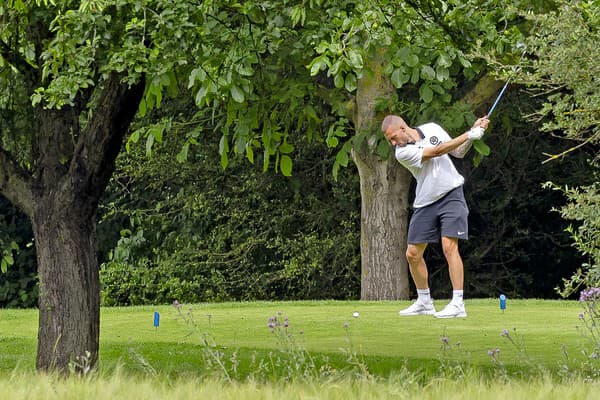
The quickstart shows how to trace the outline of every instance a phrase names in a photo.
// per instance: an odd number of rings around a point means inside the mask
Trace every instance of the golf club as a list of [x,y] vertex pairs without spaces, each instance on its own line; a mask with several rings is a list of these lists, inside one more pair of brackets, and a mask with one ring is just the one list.
[[523,49],[523,51],[520,58],[518,62],[513,68],[513,73],[511,74],[502,88],[499,94],[487,114],[488,119],[489,118],[500,100],[504,93],[508,85],[513,77],[515,72],[517,71],[524,56],[526,52],[526,47],[524,43],[517,43],[516,47],[519,49]]

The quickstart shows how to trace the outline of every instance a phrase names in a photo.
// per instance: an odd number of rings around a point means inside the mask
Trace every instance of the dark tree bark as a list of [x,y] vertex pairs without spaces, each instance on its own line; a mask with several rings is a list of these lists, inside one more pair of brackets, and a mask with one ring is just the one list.
[[95,365],[98,356],[99,340],[100,291],[95,224],[95,213],[91,204],[83,205],[75,205],[66,198],[71,193],[63,193],[52,198],[45,197],[36,202],[35,215],[33,219],[33,225],[40,284],[38,346],[36,366],[39,370],[56,370],[67,373],[70,361],[77,361],[77,357],[84,357],[88,351],[90,365]]
[[[360,174],[361,204],[361,300],[392,300],[409,298],[408,264],[405,256],[406,246],[408,211],[408,193],[412,176],[392,156],[383,161],[366,146],[353,150],[353,159]],[[377,113],[375,107],[378,99],[393,96],[395,90],[382,70],[384,60],[380,57],[373,60],[370,66],[373,72],[360,79],[356,97],[356,115],[355,120],[357,132],[370,132],[372,141],[378,133],[383,116]]]
[[[35,242],[40,287],[38,345],[36,365],[39,370],[67,373],[72,364],[77,371],[78,357],[86,357],[89,366],[94,366],[98,359],[99,341],[100,293],[96,224],[98,202],[114,170],[115,162],[125,136],[136,113],[144,91],[144,81],[132,86],[122,83],[120,75],[113,73],[105,80],[96,84],[94,96],[82,92],[73,106],[56,109],[45,109],[40,106],[31,110],[34,130],[32,152],[35,157],[29,170],[24,168],[4,149],[0,147],[0,192],[31,218]],[[80,126],[81,115],[90,111],[91,115],[84,126]]]

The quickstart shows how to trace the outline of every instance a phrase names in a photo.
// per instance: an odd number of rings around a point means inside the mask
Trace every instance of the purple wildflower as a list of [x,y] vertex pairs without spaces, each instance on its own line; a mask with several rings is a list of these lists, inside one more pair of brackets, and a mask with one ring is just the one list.
[[267,327],[273,332],[276,326],[276,321],[277,321],[276,317],[269,317],[267,323]]
[[449,338],[447,336],[443,336],[441,339],[442,343],[446,345],[450,344],[449,343]]
[[507,329],[503,329],[500,335],[500,336],[509,338],[510,334],[509,336],[509,331]]
[[579,302],[589,302],[593,301],[600,300],[600,288],[596,287],[592,287],[582,291],[580,294]]
[[175,309],[180,309],[181,305],[178,301],[179,300],[175,300],[173,303],[173,307],[177,308]]
[[495,348],[497,349],[491,349],[487,351],[488,356],[495,358],[500,352],[500,348]]

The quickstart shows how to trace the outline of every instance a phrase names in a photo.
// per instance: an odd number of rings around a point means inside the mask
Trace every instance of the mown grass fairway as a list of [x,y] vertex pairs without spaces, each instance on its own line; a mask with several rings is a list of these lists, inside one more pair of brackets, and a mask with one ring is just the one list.
[[[347,353],[355,353],[373,375],[386,376],[407,366],[411,370],[437,370],[443,361],[459,361],[486,370],[497,368],[488,354],[489,349],[501,349],[498,358],[506,369],[526,371],[534,365],[552,371],[567,363],[574,364],[581,362],[580,349],[587,343],[578,329],[580,306],[576,301],[508,300],[506,312],[501,313],[496,298],[467,301],[468,319],[439,320],[429,316],[401,317],[396,312],[410,302],[352,302],[330,301],[298,302],[261,302],[182,305],[182,314],[191,313],[196,328],[182,320],[173,306],[105,308],[101,311],[100,359],[102,368],[111,370],[118,364],[127,370],[170,375],[193,374],[202,369],[202,334],[206,333],[219,349],[229,355],[236,351],[237,373],[242,377],[253,371],[252,359],[263,357],[282,346],[267,326],[267,319],[272,316],[287,317],[294,342],[319,357],[326,356],[326,362],[342,369],[347,362]],[[36,351],[37,310],[0,310],[0,373],[6,374],[14,370],[33,371]],[[153,311],[158,311],[161,317],[158,329],[153,328]],[[500,335],[506,329],[515,343]],[[443,346],[442,337],[448,337],[448,346]],[[436,301],[436,307],[443,307],[445,301]],[[351,316],[355,310],[361,315],[357,318]]]

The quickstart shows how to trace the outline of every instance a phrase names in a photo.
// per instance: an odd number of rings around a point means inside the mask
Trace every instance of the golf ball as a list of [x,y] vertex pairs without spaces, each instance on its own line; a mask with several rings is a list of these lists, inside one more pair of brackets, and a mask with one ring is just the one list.
[[358,318],[359,316],[359,314],[356,310],[354,313],[353,311],[353,316],[354,318]]

